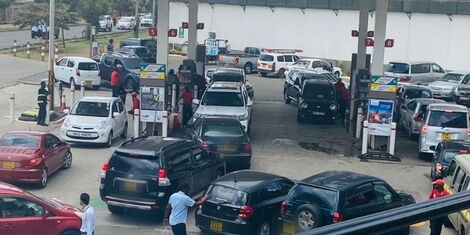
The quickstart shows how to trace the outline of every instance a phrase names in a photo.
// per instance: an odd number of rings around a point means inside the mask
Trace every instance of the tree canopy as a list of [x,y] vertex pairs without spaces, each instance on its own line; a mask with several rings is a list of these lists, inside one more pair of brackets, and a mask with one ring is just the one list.
[[[17,13],[14,18],[14,24],[19,26],[21,28],[30,27],[36,24],[42,20],[48,24],[49,20],[49,4],[45,3],[32,3],[29,7],[21,8]],[[65,29],[69,29],[69,25],[76,23],[79,19],[78,14],[74,12],[69,11],[69,5],[62,3],[56,3],[55,22],[56,26]]]

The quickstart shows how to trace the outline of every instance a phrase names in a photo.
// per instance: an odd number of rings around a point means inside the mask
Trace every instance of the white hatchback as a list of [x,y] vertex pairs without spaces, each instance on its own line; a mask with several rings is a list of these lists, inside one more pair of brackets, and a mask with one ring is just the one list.
[[128,126],[127,117],[127,113],[124,105],[120,99],[115,97],[82,97],[71,108],[61,127],[61,138],[67,142],[92,143],[97,143],[104,144],[108,147],[112,146],[113,140],[117,137],[126,138]]
[[99,89],[101,82],[100,71],[99,66],[97,62],[88,58],[82,57],[64,57],[54,64],[54,75],[57,80],[61,82],[67,83],[73,86],[81,85],[82,81],[86,85],[84,86],[92,88]]

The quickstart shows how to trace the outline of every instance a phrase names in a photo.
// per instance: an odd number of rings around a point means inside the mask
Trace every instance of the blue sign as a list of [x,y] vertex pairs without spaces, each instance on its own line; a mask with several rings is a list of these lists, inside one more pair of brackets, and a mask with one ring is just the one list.
[[368,123],[369,134],[371,135],[386,136],[390,136],[391,132],[391,124],[393,120],[393,113],[394,101],[390,100],[386,100],[370,99],[368,107]]

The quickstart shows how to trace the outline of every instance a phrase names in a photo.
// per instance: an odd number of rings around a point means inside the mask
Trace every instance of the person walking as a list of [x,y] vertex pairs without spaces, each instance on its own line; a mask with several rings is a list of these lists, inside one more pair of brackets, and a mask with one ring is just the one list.
[[90,196],[86,193],[82,193],[80,196],[80,204],[82,207],[82,214],[83,212],[82,221],[82,225],[80,229],[81,234],[92,235],[94,235],[96,217],[94,208],[90,205],[89,204],[90,200]]
[[107,46],[107,52],[112,52],[110,53],[114,52],[114,41],[113,39],[109,39]]
[[341,78],[338,78],[338,80],[334,85],[335,90],[337,95],[338,105],[339,121],[342,123],[344,123],[346,116],[346,110],[349,97],[349,93],[344,83],[343,83]]
[[111,81],[112,97],[118,97],[119,95],[119,74],[118,70],[117,65],[115,65],[111,74]]
[[207,200],[207,196],[205,196],[200,200],[196,202],[188,196],[189,190],[189,185],[183,183],[180,187],[178,192],[172,194],[169,199],[169,203],[167,205],[165,212],[164,220],[164,224],[169,224],[171,227],[174,235],[187,235],[186,229],[186,225],[188,210],[189,208],[203,204]]
[[37,125],[46,126],[48,125],[45,122],[46,117],[47,113],[46,111],[47,105],[47,100],[48,92],[46,89],[46,82],[41,80],[40,87],[38,90],[38,94],[37,101],[39,108],[39,110],[37,118]]
[[183,91],[181,96],[180,99],[183,99],[183,126],[186,126],[187,124],[187,123],[192,116],[192,105],[193,95],[188,86],[186,86],[184,91]]
[[[433,182],[433,189],[429,197],[430,200],[446,196],[450,195],[449,194],[449,193],[445,188],[444,190],[445,181],[441,179],[438,179]],[[430,220],[430,235],[440,235],[444,221],[448,217],[441,217]]]

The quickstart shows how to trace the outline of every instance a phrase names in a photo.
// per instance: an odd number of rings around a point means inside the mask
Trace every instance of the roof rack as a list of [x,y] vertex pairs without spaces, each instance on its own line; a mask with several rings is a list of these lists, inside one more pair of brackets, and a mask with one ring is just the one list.
[[263,48],[262,50],[263,52],[274,53],[303,53],[303,50],[297,49],[273,49]]

